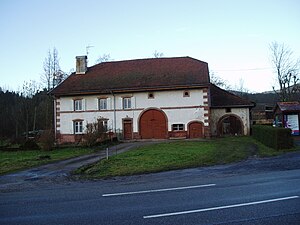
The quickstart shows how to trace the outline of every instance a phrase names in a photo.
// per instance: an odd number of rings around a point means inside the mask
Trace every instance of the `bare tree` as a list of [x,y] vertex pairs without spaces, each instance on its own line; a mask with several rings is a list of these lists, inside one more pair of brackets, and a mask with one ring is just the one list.
[[52,53],[49,49],[48,52],[47,56],[44,61],[43,65],[44,71],[43,75],[41,77],[42,82],[44,83],[48,91],[49,90],[53,88],[63,81],[66,77],[67,76],[66,73],[63,72],[60,67],[59,62],[58,52],[56,48],[54,47],[52,51]]
[[154,53],[153,54],[153,56],[156,58],[160,58],[164,56],[164,54],[160,52],[159,53],[156,49]]
[[213,85],[214,84],[219,87],[223,88],[227,90],[231,89],[230,85],[228,85],[228,81],[225,80],[218,76],[213,72],[210,72],[210,81]]
[[101,57],[100,55],[96,61],[96,65],[97,64],[104,62],[113,61],[113,58],[112,60],[110,54],[103,54]]
[[274,86],[273,89],[280,97],[280,101],[288,101],[292,100],[294,94],[299,93],[299,69],[300,61],[299,59],[295,60],[293,57],[293,53],[290,48],[286,46],[282,43],[282,44],[276,43],[278,42],[274,42],[270,44],[271,58],[273,65],[275,72],[276,70],[277,79],[279,86],[279,91],[276,91]]

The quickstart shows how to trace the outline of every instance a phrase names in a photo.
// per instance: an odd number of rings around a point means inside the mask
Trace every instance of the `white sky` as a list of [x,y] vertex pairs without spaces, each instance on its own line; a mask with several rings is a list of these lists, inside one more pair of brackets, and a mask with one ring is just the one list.
[[113,60],[122,60],[153,57],[154,50],[161,52],[167,57],[189,56],[207,62],[211,71],[228,82],[232,87],[240,86],[240,80],[243,80],[243,87],[252,92],[270,91],[275,83],[275,76],[272,72],[270,57],[269,44],[274,41],[288,45],[294,52],[295,57],[300,57],[300,0],[187,0],[183,1],[171,0],[83,0],[0,0],[0,25],[1,29],[0,42],[0,63],[1,68],[0,77],[0,87],[16,90],[21,87],[24,81],[34,80],[39,81],[43,70],[43,62],[49,49],[55,47],[58,51],[62,70],[68,72],[75,67],[75,55],[86,55],[86,46],[91,45],[89,56],[90,65],[94,64],[97,58],[104,54],[109,54]]

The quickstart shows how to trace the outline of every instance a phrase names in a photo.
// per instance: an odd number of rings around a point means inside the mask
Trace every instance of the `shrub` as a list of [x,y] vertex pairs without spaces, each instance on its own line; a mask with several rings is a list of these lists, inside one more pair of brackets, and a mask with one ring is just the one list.
[[286,128],[281,128],[269,126],[258,125],[254,125],[253,128],[253,136],[254,138],[262,143],[267,146],[277,150],[282,149],[288,149],[293,147],[293,139],[291,135],[291,130]]
[[106,132],[106,128],[104,127],[102,123],[96,122],[92,123],[88,123],[86,127],[86,129],[83,140],[83,145],[87,146],[88,147],[95,146],[95,145],[104,141],[108,138],[108,136]]
[[54,134],[53,130],[49,129],[51,130],[46,130],[42,132],[39,138],[39,140],[42,150],[47,151],[49,151],[53,149],[55,138],[54,139]]

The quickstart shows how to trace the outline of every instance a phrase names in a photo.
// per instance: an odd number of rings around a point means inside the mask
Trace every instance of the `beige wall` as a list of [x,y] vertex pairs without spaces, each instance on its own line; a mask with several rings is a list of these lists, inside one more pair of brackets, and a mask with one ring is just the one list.
[[244,129],[243,131],[244,135],[250,135],[250,115],[249,108],[231,108],[231,112],[227,113],[226,112],[225,108],[220,108],[222,109],[211,109],[211,119],[210,117],[211,131],[212,135],[215,136],[217,135],[217,128],[218,122],[220,119],[222,117],[226,115],[234,115],[238,117],[242,121]]

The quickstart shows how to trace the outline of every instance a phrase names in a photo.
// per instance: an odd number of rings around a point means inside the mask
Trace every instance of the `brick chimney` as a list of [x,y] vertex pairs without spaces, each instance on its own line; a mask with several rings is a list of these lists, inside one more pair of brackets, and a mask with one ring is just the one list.
[[85,74],[87,70],[87,56],[76,56],[76,74]]

